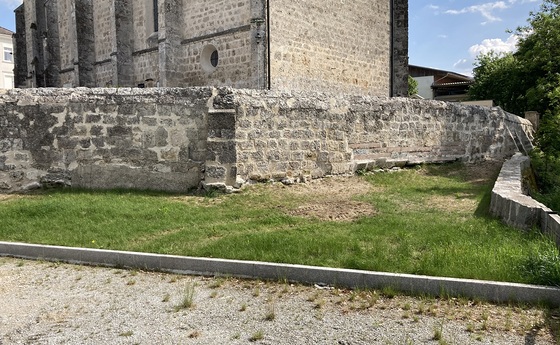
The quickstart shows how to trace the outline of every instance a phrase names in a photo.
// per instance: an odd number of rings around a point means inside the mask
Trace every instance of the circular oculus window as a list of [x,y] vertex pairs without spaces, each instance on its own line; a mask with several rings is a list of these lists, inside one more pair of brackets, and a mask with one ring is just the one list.
[[219,63],[219,55],[217,50],[215,46],[211,45],[206,45],[203,49],[201,53],[201,65],[203,70],[209,73],[215,71]]

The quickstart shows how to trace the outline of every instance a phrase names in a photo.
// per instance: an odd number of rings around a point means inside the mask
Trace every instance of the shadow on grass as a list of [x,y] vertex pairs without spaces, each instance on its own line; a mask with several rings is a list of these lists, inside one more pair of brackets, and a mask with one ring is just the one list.
[[214,197],[224,194],[217,191],[208,191],[201,189],[192,189],[186,192],[178,192],[166,191],[130,189],[125,188],[105,189],[91,189],[71,187],[61,187],[59,188],[46,188],[37,190],[22,194],[23,195],[42,195],[57,194],[80,195],[132,195],[146,197],[167,197],[182,196],[205,197]]
[[490,213],[490,209],[491,197],[492,187],[487,187],[484,192],[480,201],[474,213],[475,217],[489,218],[493,218]]

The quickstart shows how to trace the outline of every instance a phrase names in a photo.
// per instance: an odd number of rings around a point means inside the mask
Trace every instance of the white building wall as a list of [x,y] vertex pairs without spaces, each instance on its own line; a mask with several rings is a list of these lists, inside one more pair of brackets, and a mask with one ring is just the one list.
[[418,83],[418,95],[419,95],[424,99],[433,99],[433,92],[431,87],[434,81],[434,77],[432,76],[426,76],[422,77],[414,77],[413,79],[417,81]]
[[0,88],[14,88],[14,76],[13,72],[14,66],[14,57],[13,52],[14,50],[12,40],[12,36],[5,34],[0,34]]

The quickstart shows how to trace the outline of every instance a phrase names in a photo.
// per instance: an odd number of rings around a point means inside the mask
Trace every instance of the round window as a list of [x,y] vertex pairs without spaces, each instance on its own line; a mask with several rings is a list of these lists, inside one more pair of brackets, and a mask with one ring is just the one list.
[[217,67],[219,63],[219,55],[217,50],[215,46],[211,45],[206,45],[203,49],[201,53],[201,65],[203,70],[209,73],[213,72]]

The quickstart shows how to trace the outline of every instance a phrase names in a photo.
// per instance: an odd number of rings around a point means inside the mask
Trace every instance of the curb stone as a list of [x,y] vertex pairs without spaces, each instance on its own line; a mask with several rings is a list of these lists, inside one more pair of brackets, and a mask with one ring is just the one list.
[[25,259],[63,262],[67,263],[108,267],[119,267],[180,274],[214,276],[232,276],[240,278],[275,280],[286,280],[292,282],[308,284],[323,284],[348,288],[375,289],[391,288],[401,292],[413,294],[444,295],[450,297],[458,297],[475,298],[492,302],[544,303],[556,307],[560,307],[560,288],[513,283],[390,273],[287,264],[250,261],[190,257],[97,249],[67,247],[5,242],[0,242],[0,257],[11,257]]

